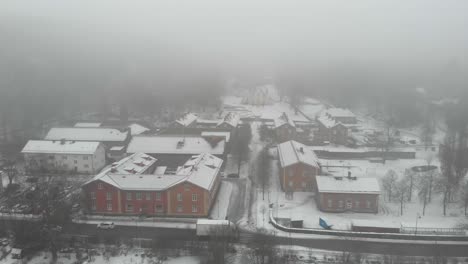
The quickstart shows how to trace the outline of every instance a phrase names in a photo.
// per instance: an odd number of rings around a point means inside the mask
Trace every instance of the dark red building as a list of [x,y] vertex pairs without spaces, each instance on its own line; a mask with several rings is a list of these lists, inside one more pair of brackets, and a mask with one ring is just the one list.
[[173,174],[153,174],[156,159],[146,154],[136,153],[118,162],[114,163],[112,167],[102,172],[82,187],[86,197],[88,212],[92,214],[121,215],[142,215],[187,216],[207,216],[214,201],[219,184],[219,170],[222,164],[222,160],[210,154],[202,154],[193,156]]

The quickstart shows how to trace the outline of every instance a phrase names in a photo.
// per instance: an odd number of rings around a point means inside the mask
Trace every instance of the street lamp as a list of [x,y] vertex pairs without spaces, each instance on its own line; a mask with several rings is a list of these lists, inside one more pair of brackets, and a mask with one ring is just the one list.
[[417,212],[415,227],[415,235],[417,235],[417,231],[418,219],[422,218],[420,217],[422,216],[418,213]]

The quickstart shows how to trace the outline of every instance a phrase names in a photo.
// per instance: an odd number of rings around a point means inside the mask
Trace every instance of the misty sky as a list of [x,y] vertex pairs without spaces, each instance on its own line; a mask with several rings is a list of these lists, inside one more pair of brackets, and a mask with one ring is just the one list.
[[375,0],[357,1],[211,1],[201,0],[192,1],[53,1],[49,0],[33,1],[18,0],[6,1],[0,3],[0,29],[6,44],[0,54],[7,57],[14,53],[30,54],[34,63],[36,45],[43,46],[49,51],[37,57],[39,65],[48,56],[57,53],[66,60],[70,57],[83,63],[83,68],[92,63],[112,62],[122,58],[129,73],[161,67],[170,68],[175,61],[193,68],[242,69],[268,73],[276,68],[324,68],[348,64],[385,67],[410,68],[444,67],[453,64],[465,70],[468,55],[468,1],[426,1],[379,1]]

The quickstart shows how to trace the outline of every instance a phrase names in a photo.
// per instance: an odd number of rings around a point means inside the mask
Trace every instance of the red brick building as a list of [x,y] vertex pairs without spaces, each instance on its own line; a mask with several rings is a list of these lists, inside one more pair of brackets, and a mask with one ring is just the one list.
[[318,130],[314,134],[314,141],[321,143],[327,141],[331,143],[342,145],[346,145],[348,143],[349,135],[349,131],[348,127],[344,125],[340,122],[338,122],[325,115],[324,115],[317,118]]
[[317,188],[317,194],[316,196],[317,204],[320,210],[328,212],[342,212],[349,211],[356,212],[377,213],[379,207],[378,200],[379,202],[380,188],[377,179],[372,177],[344,177],[322,176],[316,176]]
[[114,163],[112,167],[107,169],[85,184],[82,188],[86,198],[86,207],[91,214],[121,215],[139,215],[184,216],[194,217],[207,216],[214,201],[220,182],[219,173],[223,160],[209,154],[202,154],[193,156],[173,174],[155,174],[153,169],[157,159],[142,153],[136,153],[118,162]]
[[317,156],[308,146],[292,140],[280,144],[277,146],[280,165],[280,179],[281,185],[284,191],[315,191],[315,178],[320,172],[320,167]]
[[296,138],[297,132],[296,126],[292,119],[285,113],[283,113],[280,117],[274,120],[274,127],[277,141],[280,143],[290,140],[294,140]]

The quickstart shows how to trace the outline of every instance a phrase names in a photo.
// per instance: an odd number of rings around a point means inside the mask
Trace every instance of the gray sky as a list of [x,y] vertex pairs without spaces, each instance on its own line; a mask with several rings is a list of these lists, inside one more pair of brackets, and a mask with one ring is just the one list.
[[[423,69],[427,67],[445,67],[440,65],[455,64],[465,69],[468,56],[468,1],[395,0],[387,1],[368,0],[356,1],[224,1],[119,1],[58,1],[47,0],[35,1],[17,0],[7,1],[0,2],[0,21],[5,26],[20,25],[20,34],[32,35],[31,42],[53,43],[53,47],[62,47],[68,52],[79,50],[87,55],[100,57],[125,56],[132,58],[126,67],[131,69],[145,63],[140,58],[152,58],[149,63],[179,60],[196,67],[241,68],[267,72],[279,67],[292,67],[325,68],[350,62],[369,66],[414,67]],[[51,38],[41,32],[51,32],[56,38]]]

